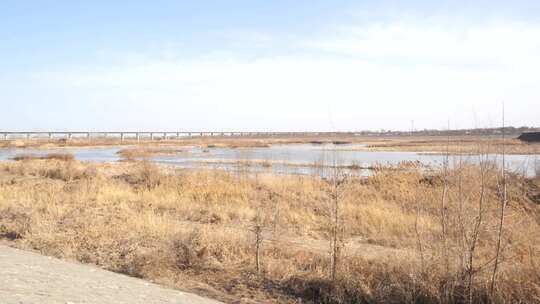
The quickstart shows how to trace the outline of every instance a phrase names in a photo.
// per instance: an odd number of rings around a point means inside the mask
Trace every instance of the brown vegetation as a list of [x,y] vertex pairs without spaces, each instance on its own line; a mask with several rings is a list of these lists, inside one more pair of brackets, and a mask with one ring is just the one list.
[[[275,165],[289,167],[317,168],[322,169],[328,169],[335,167],[342,169],[359,170],[394,170],[407,169],[405,165],[400,164],[397,166],[376,164],[372,165],[363,165],[356,163],[348,165],[339,165],[333,166],[318,161],[310,163],[284,161],[278,160],[247,159],[229,160],[224,159],[200,160],[194,159],[189,161],[190,163],[201,164],[212,164],[235,165],[240,168],[245,167],[249,167],[260,166],[264,168],[270,168]],[[416,163],[414,168],[418,168],[419,164]]]
[[[203,148],[263,148],[283,144],[310,144],[319,145],[332,143],[336,145],[359,144],[365,144],[366,148],[353,148],[358,150],[381,151],[402,151],[442,153],[449,152],[453,154],[466,153],[478,153],[480,146],[490,145],[492,152],[496,153],[502,150],[503,141],[501,137],[493,136],[417,136],[367,136],[336,135],[332,136],[314,136],[292,137],[285,136],[237,137],[214,137],[210,136],[160,139],[151,140],[147,139],[139,141],[131,138],[122,141],[118,138],[93,138],[89,140],[85,138],[61,139],[37,139],[0,141],[0,148],[7,147],[30,148],[82,147],[127,146],[125,154],[131,154],[135,157],[144,157],[158,154],[162,155],[176,152],[181,153],[183,148],[195,146]],[[538,154],[540,150],[540,144],[527,144],[513,137],[505,142],[507,154]],[[345,146],[338,149],[350,149]]]
[[13,159],[13,160],[18,161],[41,159],[42,160],[54,160],[71,161],[75,159],[74,155],[65,153],[50,153],[44,155],[24,154],[16,155]]
[[128,159],[143,158],[161,156],[172,156],[177,155],[183,153],[188,153],[188,150],[184,147],[185,148],[169,147],[151,148],[141,147],[134,148],[129,148],[123,149],[117,152],[121,157]]
[[516,139],[506,140],[488,137],[484,138],[480,137],[451,137],[413,138],[401,137],[383,141],[365,142],[369,151],[400,151],[423,152],[462,154],[481,154],[487,145],[490,146],[490,151],[494,153],[501,153],[504,142],[505,149],[505,153],[510,154],[538,154],[540,149],[540,145],[537,144],[533,145],[522,142]]
[[489,162],[480,167],[464,165],[453,170],[425,173],[420,170],[389,171],[379,170],[369,178],[324,179],[308,176],[253,175],[212,171],[173,170],[148,163],[93,164],[53,159],[33,159],[19,162],[0,163],[0,235],[15,246],[34,249],[46,254],[93,264],[112,270],[213,296],[232,303],[242,298],[267,303],[382,303],[537,302],[540,296],[540,243],[540,208],[527,194],[533,185],[540,186],[538,179],[525,179],[519,176],[508,176],[508,202],[498,274],[493,295],[489,290],[497,237],[499,172]]

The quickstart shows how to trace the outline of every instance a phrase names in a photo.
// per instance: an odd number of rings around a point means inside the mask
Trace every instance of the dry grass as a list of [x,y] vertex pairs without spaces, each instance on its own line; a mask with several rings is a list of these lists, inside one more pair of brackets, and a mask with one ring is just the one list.
[[153,147],[137,147],[135,148],[129,148],[123,149],[117,152],[120,156],[126,159],[144,158],[162,156],[173,156],[178,155],[184,153],[188,153],[188,149],[184,148],[172,147],[151,148]]
[[318,161],[310,163],[296,162],[262,159],[242,159],[235,160],[217,159],[208,160],[210,159],[200,160],[195,159],[190,161],[190,163],[199,164],[211,164],[230,165],[234,165],[241,169],[247,167],[255,167],[259,166],[263,168],[270,168],[274,166],[294,167],[301,168],[310,168],[327,169],[334,168],[354,170],[400,170],[406,168],[401,166],[383,165],[378,164],[372,165],[363,165],[356,163],[348,165],[333,165]]
[[24,154],[17,155],[12,159],[16,161],[33,160],[39,159],[44,160],[55,160],[68,161],[72,161],[75,159],[74,155],[65,153],[52,153],[44,155]]
[[505,153],[510,154],[537,154],[540,148],[540,144],[527,144],[516,139],[512,139],[504,141],[501,139],[486,137],[487,138],[477,137],[471,137],[459,136],[447,138],[448,137],[425,137],[417,138],[413,137],[409,138],[405,137],[382,141],[366,142],[368,151],[400,151],[421,152],[444,153],[448,152],[452,154],[482,154],[488,145],[490,151],[494,153],[501,153],[504,142]]
[[[329,237],[329,194],[332,184],[317,177],[234,174],[218,171],[176,171],[147,163],[94,164],[71,161],[33,159],[20,162],[4,162],[0,164],[0,236],[11,241],[14,246],[34,249],[49,255],[96,264],[111,270],[212,296],[231,303],[241,299],[267,303],[403,303],[465,303],[464,254],[461,233],[474,222],[479,194],[479,168],[465,166],[448,174],[449,193],[445,212],[449,227],[443,239],[440,224],[441,171],[427,175],[417,170],[397,171],[381,170],[368,179],[349,179],[340,186],[340,202],[345,246],[336,282],[328,278],[329,262],[326,245]],[[475,262],[478,266],[473,291],[475,302],[537,302],[540,296],[539,257],[540,221],[539,208],[522,188],[535,182],[516,176],[509,177],[509,206],[504,237],[504,253],[494,297],[488,297],[489,270],[492,264],[497,210],[496,172],[490,169],[487,180],[486,205]],[[254,269],[254,234],[252,230],[255,224],[264,226],[264,242],[262,246],[262,272],[258,275]],[[441,250],[444,240],[446,251]]]

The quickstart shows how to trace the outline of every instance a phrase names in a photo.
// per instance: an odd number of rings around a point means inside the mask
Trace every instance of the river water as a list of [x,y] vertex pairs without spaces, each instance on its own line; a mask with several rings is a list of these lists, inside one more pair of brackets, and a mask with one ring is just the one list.
[[[355,171],[363,175],[369,174],[370,170],[366,168],[376,165],[395,165],[404,161],[417,161],[424,165],[433,167],[440,166],[444,163],[445,156],[441,154],[396,151],[388,152],[361,150],[365,146],[356,144],[346,145],[322,144],[290,144],[259,148],[210,148],[188,147],[185,152],[175,155],[150,157],[149,160],[159,163],[177,166],[183,168],[203,168],[233,170],[270,171],[277,173],[300,174],[324,174],[320,166],[312,165],[325,165],[354,166],[365,169],[355,169]],[[7,160],[19,154],[28,154],[43,155],[51,153],[72,153],[76,159],[83,161],[114,162],[122,159],[117,153],[122,147],[90,148],[84,148],[36,149],[0,149],[0,160]],[[534,176],[537,167],[540,168],[540,155],[514,155],[506,155],[507,168],[512,171],[523,173],[529,176]],[[461,156],[462,161],[476,163],[480,162],[480,156],[476,155]],[[488,156],[491,160],[501,163],[503,157],[494,154]],[[458,162],[458,156],[450,156],[450,164]],[[249,161],[250,165],[245,165],[245,160]]]

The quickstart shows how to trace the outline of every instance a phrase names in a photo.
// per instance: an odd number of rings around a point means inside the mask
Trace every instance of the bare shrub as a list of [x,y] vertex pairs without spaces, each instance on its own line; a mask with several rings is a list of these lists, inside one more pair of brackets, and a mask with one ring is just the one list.
[[261,166],[264,168],[270,168],[272,167],[272,163],[268,160],[265,160],[261,162]]
[[76,162],[72,161],[59,161],[54,163],[54,168],[47,167],[41,170],[40,175],[48,178],[62,180],[68,182],[72,181],[76,179],[80,179],[84,177],[84,171],[78,167]]
[[8,172],[20,175],[30,175],[65,181],[67,182],[79,179],[88,178],[96,175],[91,173],[92,169],[87,167],[84,168],[80,163],[74,160],[74,156],[70,154],[50,154],[39,156],[27,154],[25,155],[19,155],[13,158],[17,163],[8,164],[3,168]]
[[52,153],[44,156],[40,159],[56,160],[67,161],[72,161],[75,159],[74,155],[66,153]]
[[140,186],[146,189],[152,189],[158,186],[164,182],[165,176],[156,165],[148,161],[140,161],[136,166],[129,174],[123,176],[128,183]]
[[366,295],[349,281],[345,281],[341,280],[336,282],[325,278],[313,277],[302,277],[296,276],[291,278],[283,283],[294,295],[312,303],[339,304],[344,304],[363,303],[368,302]]
[[106,256],[110,268],[114,271],[140,278],[142,278],[153,268],[164,267],[158,263],[160,263],[160,254],[164,254],[157,248],[148,248],[144,245],[155,245],[160,246],[157,244],[144,244],[144,241],[134,236],[118,240],[111,246],[111,250]]
[[192,231],[186,234],[178,234],[171,240],[171,249],[175,255],[176,266],[181,269],[194,268],[201,268],[206,264],[208,253],[207,247],[204,244],[201,233],[196,231]]
[[23,161],[28,160],[37,159],[40,157],[35,155],[29,154],[19,154],[15,156],[12,159],[16,161]]
[[5,238],[9,240],[14,240],[23,238],[26,233],[30,230],[30,217],[25,213],[14,210],[10,208],[6,208],[8,209],[0,210],[0,239]]
[[135,250],[124,255],[122,260],[114,271],[138,278],[143,278],[145,275],[145,268],[154,261],[154,257],[151,254],[140,252],[140,250]]

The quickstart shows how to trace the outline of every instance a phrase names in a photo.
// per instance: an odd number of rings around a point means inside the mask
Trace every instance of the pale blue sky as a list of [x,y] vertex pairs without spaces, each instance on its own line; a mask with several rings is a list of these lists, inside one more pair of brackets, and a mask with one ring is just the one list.
[[413,119],[417,128],[444,128],[449,119],[453,128],[496,126],[499,122],[501,102],[505,102],[508,124],[540,126],[540,82],[537,75],[540,68],[540,1],[264,1],[260,0],[184,1],[21,1],[2,0],[0,4],[0,130],[277,130],[329,130],[408,129]]

